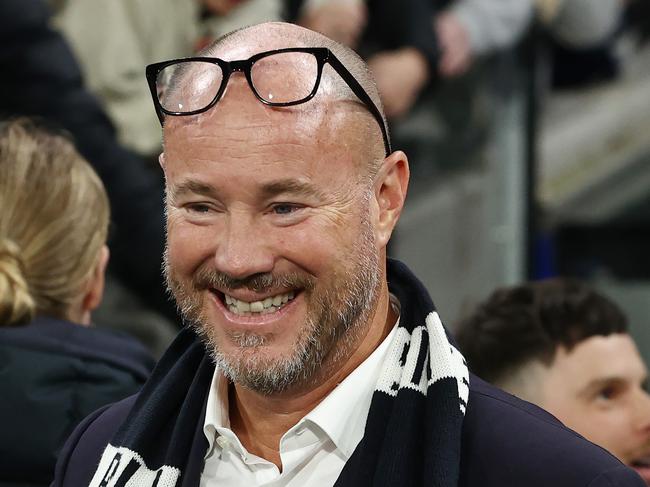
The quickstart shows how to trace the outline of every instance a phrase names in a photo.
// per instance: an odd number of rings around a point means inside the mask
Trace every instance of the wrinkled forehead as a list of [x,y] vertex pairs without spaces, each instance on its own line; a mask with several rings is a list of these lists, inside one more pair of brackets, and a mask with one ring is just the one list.
[[165,153],[175,159],[184,159],[192,152],[197,159],[204,157],[199,153],[204,152],[214,159],[244,159],[248,157],[272,159],[271,151],[280,158],[283,150],[287,152],[286,156],[313,160],[313,154],[307,155],[312,150],[343,160],[355,154],[360,158],[359,152],[364,148],[355,142],[363,143],[359,125],[350,116],[350,110],[340,103],[326,103],[320,100],[320,92],[310,102],[288,107],[270,107],[258,101],[240,74],[229,81],[227,91],[216,105],[203,113],[187,116],[167,116],[164,125]]

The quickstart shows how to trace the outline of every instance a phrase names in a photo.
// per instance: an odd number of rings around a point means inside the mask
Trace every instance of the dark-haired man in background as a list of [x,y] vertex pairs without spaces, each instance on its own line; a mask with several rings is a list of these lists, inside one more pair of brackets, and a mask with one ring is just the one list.
[[650,397],[646,391],[647,370],[627,329],[627,319],[616,304],[578,281],[566,279],[551,279],[497,290],[462,323],[458,331],[459,344],[472,372],[519,397],[539,405],[553,414],[568,426],[609,451],[636,470],[650,485]]

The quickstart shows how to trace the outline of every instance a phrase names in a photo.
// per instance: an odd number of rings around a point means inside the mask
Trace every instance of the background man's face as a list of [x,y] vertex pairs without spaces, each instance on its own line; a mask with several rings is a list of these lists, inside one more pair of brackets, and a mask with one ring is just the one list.
[[595,336],[581,342],[568,353],[564,348],[558,349],[556,357],[543,382],[542,401],[540,405],[556,416],[565,424],[590,440],[608,450],[626,464],[635,466],[646,482],[650,484],[650,468],[643,468],[640,464],[650,458],[650,398],[644,389],[647,377],[647,371],[630,336],[626,334],[615,334],[607,336]]
[[335,105],[314,104],[293,109],[269,109],[256,100],[240,75],[234,75],[222,100],[212,110],[192,119],[169,119],[167,123],[164,167],[168,191],[168,282],[189,319],[199,323],[222,368],[234,380],[263,393],[272,393],[309,378],[327,354],[347,339],[354,339],[355,324],[366,322],[377,295],[379,251],[375,243],[370,202],[374,196],[371,186],[361,178],[358,143],[348,139],[341,128],[344,123]]

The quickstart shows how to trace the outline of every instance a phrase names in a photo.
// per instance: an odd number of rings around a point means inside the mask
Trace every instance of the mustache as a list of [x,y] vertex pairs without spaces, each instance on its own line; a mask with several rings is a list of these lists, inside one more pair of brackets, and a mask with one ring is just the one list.
[[195,289],[200,290],[212,289],[227,290],[247,289],[256,292],[263,292],[271,290],[284,289],[294,289],[299,288],[307,290],[313,289],[315,285],[315,279],[311,276],[295,273],[280,274],[266,273],[253,274],[242,278],[236,278],[208,267],[201,267],[194,275],[192,279],[192,284]]

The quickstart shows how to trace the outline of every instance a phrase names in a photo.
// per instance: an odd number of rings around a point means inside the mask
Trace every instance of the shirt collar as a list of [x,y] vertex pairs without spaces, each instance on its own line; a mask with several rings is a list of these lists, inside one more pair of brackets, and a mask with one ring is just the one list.
[[230,428],[229,413],[228,392],[229,382],[217,366],[214,372],[213,377],[208,396],[203,430],[208,442],[209,446],[206,453],[206,458],[212,452],[217,435],[217,431],[226,428]]
[[366,360],[362,363],[350,374],[315,408],[303,418],[319,426],[328,436],[348,460],[363,437],[373,394],[377,382],[391,342],[395,334],[399,322],[399,318],[391,332]]

